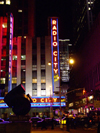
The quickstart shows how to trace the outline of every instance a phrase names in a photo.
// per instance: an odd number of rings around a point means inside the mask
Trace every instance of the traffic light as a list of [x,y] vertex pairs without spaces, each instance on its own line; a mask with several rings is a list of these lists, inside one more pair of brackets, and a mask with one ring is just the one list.
[[83,96],[86,92],[85,89],[83,89]]

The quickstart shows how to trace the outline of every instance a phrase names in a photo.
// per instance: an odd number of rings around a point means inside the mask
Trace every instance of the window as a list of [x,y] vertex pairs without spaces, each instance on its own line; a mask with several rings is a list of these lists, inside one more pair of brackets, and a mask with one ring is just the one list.
[[0,4],[4,4],[4,1],[0,1]]
[[41,77],[45,77],[45,70],[41,70]]
[[37,89],[32,89],[32,96],[37,96]]
[[41,96],[45,96],[46,94],[46,90],[45,89],[41,89]]
[[37,78],[37,71],[32,71],[32,78],[35,79]]
[[46,94],[46,84],[45,83],[41,83],[41,96],[45,96]]
[[9,5],[10,5],[11,1],[10,3],[10,0],[6,0],[6,4]]
[[38,84],[34,83],[32,85],[32,96],[37,96],[37,85]]
[[21,8],[20,10],[19,8],[18,12],[22,12]]

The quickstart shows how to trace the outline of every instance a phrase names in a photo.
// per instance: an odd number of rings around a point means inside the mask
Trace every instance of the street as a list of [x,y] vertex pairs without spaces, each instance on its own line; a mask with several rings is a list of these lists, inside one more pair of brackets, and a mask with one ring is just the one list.
[[[33,127],[31,133],[40,133],[42,130],[42,133],[52,133],[50,132],[55,133],[69,133],[68,130],[67,132],[65,127],[62,129],[58,128],[60,127],[55,127],[53,130],[49,127],[50,128],[41,130],[41,128],[37,129],[33,129]],[[97,133],[97,129],[95,128],[78,128],[74,129],[70,129],[70,133]]]

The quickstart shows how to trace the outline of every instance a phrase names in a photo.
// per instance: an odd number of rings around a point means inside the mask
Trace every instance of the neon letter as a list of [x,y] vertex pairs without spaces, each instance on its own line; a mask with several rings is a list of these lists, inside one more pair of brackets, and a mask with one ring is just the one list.
[[35,98],[31,100],[34,102],[35,104],[37,100]]
[[52,20],[52,24],[55,25],[56,25],[56,20]]
[[53,33],[53,35],[57,35],[57,31],[53,31],[52,35]]
[[55,56],[57,56],[57,51],[54,51],[53,54]]
[[54,30],[57,30],[57,27],[55,26],[54,25],[52,29]]
[[40,101],[43,102],[44,102],[44,98],[41,98]]
[[54,102],[58,101],[57,100],[57,98],[53,98]]
[[55,68],[56,68],[58,63],[54,63]]
[[54,69],[54,72],[57,73],[58,69]]
[[53,42],[53,46],[57,46],[57,42]]
[[57,39],[56,36],[52,36],[54,37],[54,41],[58,40]]

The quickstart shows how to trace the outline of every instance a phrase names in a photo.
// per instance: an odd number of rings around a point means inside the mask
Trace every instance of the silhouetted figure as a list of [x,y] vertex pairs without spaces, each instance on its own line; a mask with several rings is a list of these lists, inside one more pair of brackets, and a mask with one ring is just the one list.
[[71,120],[71,128],[74,129],[72,128],[76,129],[76,120],[77,119],[73,118]]
[[68,116],[66,116],[66,131],[70,131],[69,126],[70,126],[70,122]]
[[46,124],[45,117],[43,116],[42,120],[43,119],[41,130],[42,129],[47,129]]
[[100,133],[100,117],[98,121],[97,133]]
[[54,117],[52,117],[51,122],[51,129],[54,129]]

